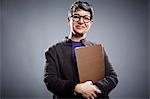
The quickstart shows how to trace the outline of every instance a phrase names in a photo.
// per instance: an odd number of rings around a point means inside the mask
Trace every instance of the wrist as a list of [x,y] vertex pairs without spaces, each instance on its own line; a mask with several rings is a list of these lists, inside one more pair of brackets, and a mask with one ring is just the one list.
[[82,84],[76,84],[74,91],[77,95],[77,93],[82,93],[82,92],[80,88],[81,86],[80,85]]

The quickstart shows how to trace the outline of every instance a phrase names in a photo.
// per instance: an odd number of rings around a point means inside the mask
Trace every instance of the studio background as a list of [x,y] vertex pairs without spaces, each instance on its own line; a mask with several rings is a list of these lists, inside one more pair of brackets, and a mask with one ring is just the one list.
[[[45,58],[44,53],[46,49],[62,39],[69,34],[69,29],[67,21],[67,12],[71,4],[76,0],[1,0],[1,14],[0,18],[2,18],[1,23],[0,45],[1,83],[1,93],[2,99],[21,99],[25,98],[46,99],[52,99],[52,94],[47,90],[45,85],[43,81],[44,67]],[[149,88],[148,63],[149,62],[148,57],[148,6],[149,0],[85,0],[92,3],[95,12],[94,19],[94,23],[91,29],[87,34],[89,40],[96,42],[101,42],[104,46],[109,58],[113,65],[118,75],[119,82],[116,88],[110,93],[110,97],[115,99],[126,98],[144,99],[149,97],[149,93],[148,88]]]

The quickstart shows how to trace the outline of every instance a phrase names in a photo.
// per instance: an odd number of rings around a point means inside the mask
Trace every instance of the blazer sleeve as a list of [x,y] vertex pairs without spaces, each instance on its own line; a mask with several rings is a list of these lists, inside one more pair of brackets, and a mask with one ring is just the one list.
[[47,87],[47,89],[56,95],[61,96],[66,96],[66,95],[74,92],[74,89],[77,83],[71,80],[65,80],[61,79],[59,67],[59,63],[56,51],[54,47],[52,47],[45,53],[46,63],[45,61],[44,81]]
[[107,97],[110,91],[114,88],[115,88],[118,82],[118,80],[117,75],[112,66],[112,64],[111,64],[105,51],[104,50],[104,54],[105,68],[105,78],[102,80],[98,81],[95,83],[94,83],[102,92],[101,96],[102,95],[104,96]]

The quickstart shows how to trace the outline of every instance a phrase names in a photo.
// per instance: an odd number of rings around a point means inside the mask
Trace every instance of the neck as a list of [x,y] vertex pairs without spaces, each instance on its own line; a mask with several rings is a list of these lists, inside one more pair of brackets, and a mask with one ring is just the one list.
[[77,34],[70,33],[69,37],[72,41],[79,42],[83,39],[87,38],[86,37],[86,33],[82,34],[76,33]]

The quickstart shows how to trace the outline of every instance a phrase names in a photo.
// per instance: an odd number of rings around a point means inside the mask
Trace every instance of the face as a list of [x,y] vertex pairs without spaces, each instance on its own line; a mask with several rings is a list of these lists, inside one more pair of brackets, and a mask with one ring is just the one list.
[[77,11],[73,13],[72,17],[69,17],[69,23],[71,30],[72,33],[75,34],[80,33],[78,34],[83,34],[89,31],[90,28],[93,21],[91,20],[90,19],[90,12],[82,10],[83,9],[81,9],[77,10]]

